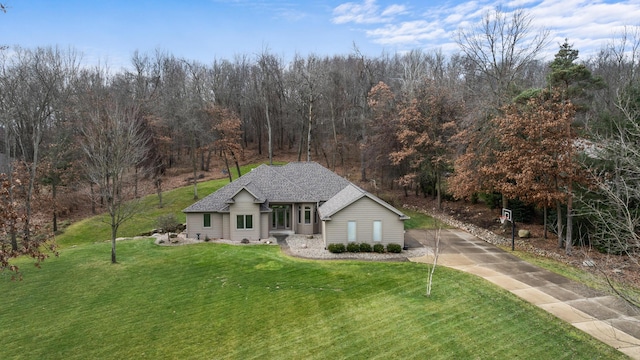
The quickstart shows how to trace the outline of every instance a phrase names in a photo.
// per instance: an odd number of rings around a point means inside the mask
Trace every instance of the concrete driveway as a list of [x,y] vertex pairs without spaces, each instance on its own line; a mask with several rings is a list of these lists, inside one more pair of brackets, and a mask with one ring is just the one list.
[[[618,298],[592,289],[586,286],[526,262],[464,231],[456,229],[442,229],[440,235],[440,248],[438,264],[479,276],[507,290],[521,298],[543,309],[635,359],[640,359],[640,310],[631,307]],[[435,243],[435,231],[409,230],[406,234],[406,240],[410,244],[421,244],[432,248]],[[430,254],[410,261],[432,263],[433,259]]]

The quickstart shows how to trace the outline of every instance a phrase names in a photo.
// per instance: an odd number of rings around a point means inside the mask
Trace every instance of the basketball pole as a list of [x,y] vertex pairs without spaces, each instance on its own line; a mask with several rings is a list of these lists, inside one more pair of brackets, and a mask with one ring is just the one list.
[[516,250],[515,249],[515,223],[512,211],[509,209],[504,208],[503,207],[502,212],[501,220],[504,219],[510,221],[512,225],[512,240],[511,238],[512,251]]
[[516,250],[515,249],[515,222],[512,218],[511,222],[512,226],[512,244],[512,251]]

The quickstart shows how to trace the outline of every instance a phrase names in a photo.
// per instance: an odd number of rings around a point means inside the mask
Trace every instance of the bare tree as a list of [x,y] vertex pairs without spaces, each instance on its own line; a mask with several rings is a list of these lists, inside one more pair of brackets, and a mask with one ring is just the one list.
[[457,42],[475,70],[483,76],[483,87],[476,90],[482,91],[482,97],[486,97],[487,91],[491,94],[490,98],[492,109],[498,109],[507,102],[515,94],[510,92],[517,88],[516,85],[529,65],[535,62],[540,51],[547,45],[549,32],[545,30],[541,30],[532,35],[532,17],[523,9],[516,10],[511,13],[503,12],[499,7],[485,13],[480,24],[472,28],[459,30],[457,34]]
[[136,211],[138,202],[131,199],[131,171],[144,159],[146,152],[147,140],[141,136],[140,121],[136,107],[119,103],[107,97],[103,99],[101,106],[95,109],[88,117],[80,130],[82,139],[81,146],[86,157],[84,164],[87,175],[92,182],[98,185],[100,196],[105,202],[109,216],[109,224],[111,228],[111,262],[116,264],[116,237],[119,226],[127,220],[131,218]]
[[433,276],[435,272],[440,251],[441,227],[438,228],[435,234],[433,252],[433,261],[428,268],[427,286],[426,291],[426,296],[430,296],[432,288],[433,280]]
[[2,106],[6,111],[4,122],[6,126],[5,130],[9,132],[15,144],[15,155],[21,161],[28,173],[26,188],[26,196],[24,200],[25,218],[22,238],[28,243],[31,234],[31,229],[33,213],[32,201],[38,180],[38,169],[42,156],[43,141],[45,134],[53,128],[56,121],[55,113],[62,105],[66,92],[67,81],[77,70],[77,57],[72,51],[64,52],[56,48],[39,48],[32,50],[17,48],[12,56],[3,57],[1,67],[2,75],[0,79],[3,95]]
[[[617,105],[621,114],[613,124],[618,131],[606,137],[598,136],[595,140],[595,146],[590,149],[590,179],[594,185],[582,196],[576,199],[581,206],[576,215],[584,216],[591,222],[593,231],[590,235],[590,242],[603,252],[619,255],[623,255],[636,265],[640,264],[640,211],[637,204],[640,200],[640,124],[640,104],[638,100],[640,86],[637,82],[618,95]],[[614,285],[603,270],[608,284],[622,299],[640,309],[640,299],[637,294]]]
[[278,99],[283,91],[282,67],[280,59],[270,53],[265,49],[258,59],[258,67],[254,73],[254,79],[256,92],[260,94],[258,100],[262,102],[265,124],[267,128],[267,135],[269,163],[273,164],[274,120],[272,116],[278,103]]

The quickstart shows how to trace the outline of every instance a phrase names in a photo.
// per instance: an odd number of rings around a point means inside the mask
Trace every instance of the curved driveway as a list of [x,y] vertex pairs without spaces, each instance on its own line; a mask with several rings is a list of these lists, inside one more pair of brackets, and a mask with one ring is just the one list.
[[[635,359],[640,359],[640,311],[629,306],[618,298],[592,289],[562,276],[525,262],[515,256],[464,231],[456,229],[442,229],[440,236],[440,248],[438,264],[479,276],[507,290],[521,298],[537,306]],[[433,248],[435,241],[435,231],[411,230],[406,233],[406,243],[410,246],[417,243]],[[410,259],[411,261],[431,263],[434,259],[428,255],[423,257]]]

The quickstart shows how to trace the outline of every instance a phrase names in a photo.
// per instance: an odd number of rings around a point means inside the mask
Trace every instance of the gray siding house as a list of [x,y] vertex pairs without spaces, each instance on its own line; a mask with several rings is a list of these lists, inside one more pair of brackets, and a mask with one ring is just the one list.
[[321,234],[326,247],[332,243],[364,242],[372,244],[378,243],[385,244],[393,243],[404,246],[404,220],[409,218],[392,206],[315,162],[294,162],[281,166],[261,165],[253,170],[185,209],[187,224],[187,237],[192,238],[209,239],[257,240],[280,234]]
[[280,234],[321,234],[326,246],[332,243],[364,242],[372,244],[378,243],[385,244],[394,243],[404,246],[404,220],[409,218],[387,203],[315,162],[295,162],[280,166],[261,165],[215,192],[185,209],[187,220],[187,237],[205,239],[257,240]]

